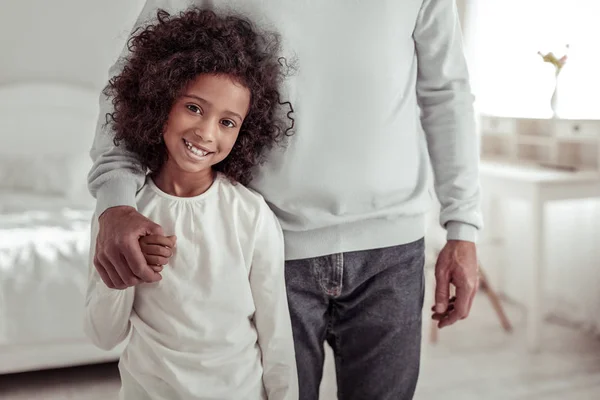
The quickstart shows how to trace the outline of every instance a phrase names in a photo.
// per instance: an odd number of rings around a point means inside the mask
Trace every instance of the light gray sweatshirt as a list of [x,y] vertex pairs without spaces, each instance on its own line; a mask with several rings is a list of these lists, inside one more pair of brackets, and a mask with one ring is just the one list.
[[[262,194],[279,219],[285,235],[287,259],[306,258],[335,253],[379,248],[407,243],[422,238],[425,231],[425,214],[430,208],[428,173],[431,159],[435,190],[441,206],[440,222],[447,230],[447,238],[474,241],[482,225],[478,174],[479,144],[475,128],[473,102],[463,50],[458,16],[454,0],[218,0],[212,1],[148,0],[135,26],[149,22],[159,8],[177,12],[191,5],[214,5],[219,10],[234,10],[249,17],[261,27],[279,32],[282,38],[284,57],[298,68],[282,88],[282,99],[292,101],[296,125],[295,134],[285,149],[271,152],[267,163],[260,168],[250,187]],[[121,205],[135,206],[135,194],[144,185],[145,177],[137,171],[138,160],[123,148],[113,146],[113,132],[104,126],[104,115],[112,110],[111,102],[101,95],[99,121],[91,153],[94,164],[89,176],[89,190],[97,199],[97,216],[110,207]],[[120,60],[108,71],[111,76],[121,72],[122,64]]]

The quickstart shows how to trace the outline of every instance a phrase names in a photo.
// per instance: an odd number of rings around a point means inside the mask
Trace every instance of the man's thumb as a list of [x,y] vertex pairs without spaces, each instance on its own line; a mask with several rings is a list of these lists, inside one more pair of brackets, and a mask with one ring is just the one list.
[[446,312],[448,306],[449,296],[449,280],[442,278],[437,278],[435,296],[435,313],[442,313]]
[[156,235],[165,236],[163,229],[161,226],[152,222],[148,225],[147,230],[149,235]]

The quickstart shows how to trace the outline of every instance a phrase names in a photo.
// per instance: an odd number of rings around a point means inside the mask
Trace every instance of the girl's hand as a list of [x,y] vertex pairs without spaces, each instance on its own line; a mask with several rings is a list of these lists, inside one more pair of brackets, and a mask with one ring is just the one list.
[[148,235],[164,235],[162,227],[142,215],[135,208],[128,206],[117,206],[107,209],[98,219],[99,228],[96,240],[96,249],[93,261],[95,267],[104,283],[110,288],[121,290],[138,284],[142,282],[149,283],[156,282],[161,279],[161,275],[148,265],[140,248],[139,238]]
[[148,265],[152,267],[155,272],[162,272],[163,266],[167,264],[175,246],[176,240],[176,236],[170,236],[166,237],[161,235],[146,235],[139,238],[140,247]]

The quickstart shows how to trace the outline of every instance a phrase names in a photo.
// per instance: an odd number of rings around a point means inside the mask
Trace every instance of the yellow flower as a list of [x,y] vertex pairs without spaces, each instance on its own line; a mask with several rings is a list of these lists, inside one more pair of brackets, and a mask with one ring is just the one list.
[[[542,57],[543,61],[552,64],[555,68],[555,72],[558,76],[558,74],[564,66],[565,65],[567,60],[567,56],[566,54],[559,59],[555,56],[553,52],[549,52],[545,54],[541,53],[543,52],[538,51],[538,54]],[[567,44],[567,50],[569,46]]]

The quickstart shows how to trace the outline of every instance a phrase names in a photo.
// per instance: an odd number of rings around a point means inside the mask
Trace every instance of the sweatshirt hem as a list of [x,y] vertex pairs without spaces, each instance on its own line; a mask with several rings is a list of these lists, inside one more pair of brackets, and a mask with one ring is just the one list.
[[300,232],[284,231],[286,261],[318,257],[333,254],[357,251],[362,251],[395,246],[410,243],[425,237],[425,217],[422,213],[415,216],[406,216],[395,218],[378,218]]

